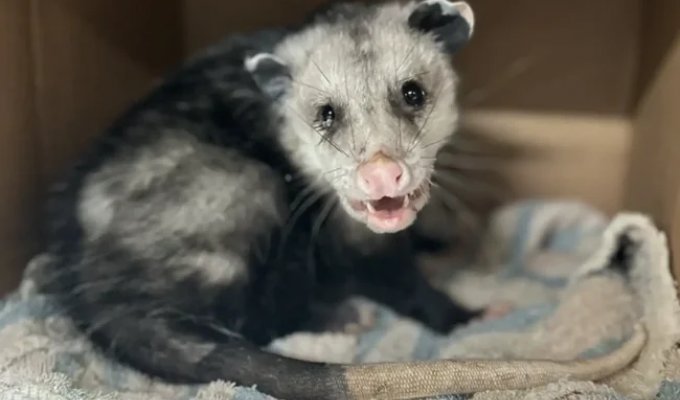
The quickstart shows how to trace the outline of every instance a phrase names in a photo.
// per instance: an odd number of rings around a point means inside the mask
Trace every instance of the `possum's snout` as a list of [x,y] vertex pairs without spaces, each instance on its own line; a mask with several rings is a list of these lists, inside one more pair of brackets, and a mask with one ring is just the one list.
[[384,197],[395,197],[400,195],[403,190],[409,186],[411,178],[408,168],[379,151],[372,159],[367,162],[360,165],[357,171],[357,185],[369,199],[373,200],[380,199]]
[[405,229],[413,223],[419,210],[426,204],[429,185],[422,182],[415,182],[413,175],[406,164],[386,155],[379,151],[374,157],[358,166],[356,172],[356,186],[361,194],[361,199],[346,199],[353,213],[364,221],[371,230],[381,233],[395,232]]

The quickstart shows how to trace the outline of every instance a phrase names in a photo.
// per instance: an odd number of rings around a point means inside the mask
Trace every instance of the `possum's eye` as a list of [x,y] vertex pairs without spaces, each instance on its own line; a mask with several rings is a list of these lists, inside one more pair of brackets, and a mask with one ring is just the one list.
[[426,94],[424,90],[417,82],[413,81],[408,81],[402,85],[402,94],[407,105],[416,108],[421,108],[425,104]]
[[335,121],[336,117],[336,113],[334,108],[330,105],[325,105],[319,108],[319,117],[318,115],[319,124],[322,128],[327,130],[331,128]]

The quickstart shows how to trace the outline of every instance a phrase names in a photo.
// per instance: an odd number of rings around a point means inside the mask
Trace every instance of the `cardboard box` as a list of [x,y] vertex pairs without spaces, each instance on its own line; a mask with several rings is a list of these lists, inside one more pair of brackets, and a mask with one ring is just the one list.
[[[466,112],[463,132],[495,140],[521,150],[495,165],[513,189],[514,197],[566,197],[584,200],[610,213],[624,209],[644,211],[669,233],[674,253],[680,255],[680,2],[676,0],[574,0],[567,2],[536,0],[470,0],[478,15],[475,39],[455,60],[463,77],[461,96]],[[41,248],[41,206],[45,188],[117,114],[185,56],[225,34],[298,19],[323,0],[236,2],[220,0],[0,0],[0,137],[0,291],[14,287],[24,263]],[[675,262],[675,272],[680,274],[680,262]]]

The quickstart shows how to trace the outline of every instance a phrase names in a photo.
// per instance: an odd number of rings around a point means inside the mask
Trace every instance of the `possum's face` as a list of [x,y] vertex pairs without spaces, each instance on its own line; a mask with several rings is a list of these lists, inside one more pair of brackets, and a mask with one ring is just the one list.
[[445,0],[429,0],[417,3],[370,6],[342,5],[321,16],[316,23],[287,39],[271,54],[260,54],[247,59],[246,65],[261,88],[274,98],[276,106],[283,117],[282,142],[291,153],[293,161],[308,175],[314,177],[319,188],[334,191],[346,212],[376,232],[395,232],[409,227],[428,200],[431,176],[437,153],[455,131],[458,117],[456,102],[456,77],[450,62],[450,54],[467,41],[472,31],[473,19],[469,6],[462,2],[452,3]]

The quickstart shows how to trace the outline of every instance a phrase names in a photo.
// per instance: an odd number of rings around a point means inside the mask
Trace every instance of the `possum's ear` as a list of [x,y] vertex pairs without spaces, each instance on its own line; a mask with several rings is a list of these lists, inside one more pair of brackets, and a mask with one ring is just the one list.
[[291,78],[289,69],[285,62],[272,54],[266,53],[260,53],[246,58],[244,64],[246,69],[251,75],[258,86],[262,91],[273,99],[276,100],[285,94],[291,84]]
[[465,45],[470,39],[472,35],[474,27],[474,14],[469,4],[463,1],[455,2],[444,0],[426,0],[419,3],[409,17],[408,22],[410,27],[419,31],[433,34],[437,41],[442,44],[445,51],[453,53]]

